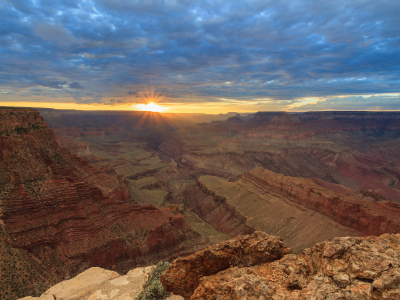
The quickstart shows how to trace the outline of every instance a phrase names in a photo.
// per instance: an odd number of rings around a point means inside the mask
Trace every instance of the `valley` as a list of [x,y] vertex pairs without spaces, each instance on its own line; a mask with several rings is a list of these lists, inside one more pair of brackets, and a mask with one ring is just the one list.
[[[49,122],[53,122],[60,143],[98,167],[118,175],[123,175],[132,199],[144,204],[152,204],[160,207],[170,204],[178,204],[184,217],[194,230],[214,241],[218,241],[257,230],[280,235],[296,253],[320,241],[340,236],[378,235],[384,232],[398,232],[400,193],[400,112],[311,112],[305,113],[261,112],[245,115],[229,113],[223,121],[219,115],[214,121],[210,117],[200,124],[189,120],[201,121],[201,116],[195,118],[177,114],[142,113],[143,118],[132,118],[129,123],[127,118],[108,115],[106,119],[100,119],[103,114],[92,112],[73,127],[58,118],[54,121],[54,111],[49,110],[42,114]],[[315,205],[303,200],[311,195],[303,195],[306,189],[321,190],[329,195],[325,203]],[[373,224],[382,230],[368,230],[363,226],[376,219],[378,215],[388,216],[389,220],[378,222],[395,222],[390,230],[385,225]],[[268,186],[259,182],[263,178],[279,178],[281,183],[290,181],[291,187],[286,189]],[[287,194],[290,189],[299,189],[300,197]],[[365,207],[366,213],[361,216],[354,216],[361,207]],[[332,205],[338,199],[346,199],[336,206]],[[321,195],[317,193],[315,203],[320,202]],[[320,206],[329,207],[325,211]]]
[[90,112],[43,109],[0,109],[0,161],[1,171],[0,201],[1,253],[2,299],[14,299],[26,295],[37,296],[56,283],[74,276],[91,267],[100,267],[113,270],[123,274],[136,267],[144,267],[163,260],[170,261],[237,236],[261,231],[281,237],[294,254],[321,242],[344,236],[359,237],[400,232],[400,113],[338,112],[316,112],[292,114],[277,112],[227,116],[226,120],[190,116],[144,112]]

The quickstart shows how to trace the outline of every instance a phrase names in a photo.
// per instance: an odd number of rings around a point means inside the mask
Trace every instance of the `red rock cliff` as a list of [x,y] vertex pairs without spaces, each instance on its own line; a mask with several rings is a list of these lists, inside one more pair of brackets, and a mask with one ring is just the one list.
[[180,255],[189,253],[203,247],[205,241],[187,225],[180,214],[176,214],[150,206],[143,206],[125,202],[130,197],[122,178],[109,176],[59,145],[53,132],[47,125],[37,111],[32,109],[0,109],[0,278],[0,299],[13,299],[34,293],[38,295],[51,285],[92,266],[99,266],[123,272],[135,266],[147,264],[161,260],[169,260]]
[[286,176],[274,173],[268,170],[259,168],[242,175],[242,179],[254,182],[261,188],[266,187],[287,196],[290,200],[298,203],[330,217],[337,222],[345,226],[353,229],[365,235],[373,235],[378,236],[385,233],[400,233],[400,205],[391,201],[377,202],[379,203],[368,202],[356,199],[339,194],[314,183],[312,180]]

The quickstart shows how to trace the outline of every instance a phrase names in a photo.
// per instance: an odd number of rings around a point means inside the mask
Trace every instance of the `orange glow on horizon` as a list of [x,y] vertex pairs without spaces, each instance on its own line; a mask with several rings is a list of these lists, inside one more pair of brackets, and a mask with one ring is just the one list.
[[169,107],[163,107],[159,105],[152,102],[146,104],[142,104],[132,105],[134,106],[138,109],[142,111],[158,112],[160,113],[164,111],[169,109]]
[[146,100],[146,104],[142,104],[142,103],[132,105],[133,108],[142,111],[158,112],[160,113],[165,111],[166,110],[170,109],[170,107],[166,107],[159,104],[158,104],[164,97],[152,91],[151,92],[140,95]]

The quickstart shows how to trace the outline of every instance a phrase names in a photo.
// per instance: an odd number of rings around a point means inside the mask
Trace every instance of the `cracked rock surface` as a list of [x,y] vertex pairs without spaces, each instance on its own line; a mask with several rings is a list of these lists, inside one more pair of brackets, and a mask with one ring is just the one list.
[[[182,295],[187,299],[195,300],[230,299],[304,299],[316,300],[321,299],[400,299],[400,234],[384,234],[379,237],[343,237],[320,243],[311,248],[305,250],[299,255],[288,254],[271,262],[248,266],[235,265],[217,273],[199,278],[199,284],[191,295],[186,294]],[[196,270],[199,266],[189,264],[191,262],[200,264],[202,260],[195,260],[188,257],[184,268]],[[176,285],[182,286],[181,279],[178,272]],[[200,252],[214,251],[214,246]],[[191,256],[196,257],[200,251]],[[173,265],[178,263],[178,259]]]
[[166,291],[188,298],[191,296],[199,284],[199,280],[203,277],[213,275],[219,272],[234,266],[243,267],[252,266],[276,260],[289,253],[289,250],[279,237],[273,236],[259,231],[249,235],[243,235],[220,243],[201,251],[187,257],[178,259],[174,261],[161,277],[161,281]]
[[[96,267],[91,268],[83,272],[71,279],[59,283],[49,289],[39,297],[26,297],[19,300],[64,300],[134,300],[142,290],[142,286],[147,280],[153,266],[141,267],[129,271],[126,275],[121,276],[116,272]],[[183,298],[177,296],[171,296],[168,300],[178,300]]]

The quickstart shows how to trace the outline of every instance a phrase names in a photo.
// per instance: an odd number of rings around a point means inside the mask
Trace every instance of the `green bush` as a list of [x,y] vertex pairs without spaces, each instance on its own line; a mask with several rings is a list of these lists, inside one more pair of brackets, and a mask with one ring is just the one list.
[[166,292],[163,287],[160,281],[160,278],[164,271],[168,269],[170,264],[167,262],[160,262],[152,269],[147,281],[143,286],[143,291],[138,295],[137,300],[160,300],[164,299],[170,295],[170,293]]

